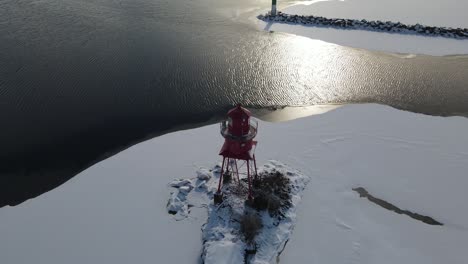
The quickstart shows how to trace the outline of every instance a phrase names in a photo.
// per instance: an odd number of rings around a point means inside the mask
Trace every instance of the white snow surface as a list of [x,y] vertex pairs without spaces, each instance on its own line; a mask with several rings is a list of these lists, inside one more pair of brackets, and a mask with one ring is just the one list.
[[[468,28],[468,17],[465,12],[468,8],[468,1],[449,0],[445,1],[405,0],[357,0],[335,1],[312,1],[287,2],[279,7],[279,11],[289,14],[323,16],[330,18],[342,18],[375,20],[401,22],[407,24],[422,24],[430,26],[441,26],[457,28]],[[433,37],[380,32],[373,32],[362,30],[348,30],[319,27],[307,25],[299,25],[279,23],[267,23],[263,21],[257,21],[259,27],[263,30],[285,32],[346,46],[371,50],[398,53],[442,55],[468,54],[468,40],[452,39],[440,37]]]
[[[232,241],[228,235],[225,239],[212,242],[207,242],[206,256],[204,259],[204,264],[223,264],[244,263],[244,256],[243,252],[245,249],[241,243],[237,243]],[[227,232],[229,230],[222,230]]]
[[[303,263],[422,264],[440,263],[465,264],[468,257],[468,191],[468,119],[461,117],[434,117],[399,111],[389,107],[371,104],[344,106],[324,114],[278,123],[259,122],[258,144],[256,155],[258,164],[263,164],[270,159],[279,160],[311,177],[297,211],[296,225],[288,243],[281,256],[280,263],[299,264]],[[212,167],[223,141],[219,134],[219,125],[213,125],[172,133],[143,142],[91,167],[60,187],[15,207],[8,207],[0,209],[0,250],[1,262],[7,264],[32,263],[158,263],[198,263],[202,251],[200,227],[207,221],[206,208],[194,204],[188,217],[182,221],[174,221],[174,216],[167,213],[168,183],[177,178],[185,178],[201,167]],[[443,226],[430,226],[406,216],[389,211],[362,198],[350,189],[363,186],[373,195],[408,210],[431,217],[443,223]]]

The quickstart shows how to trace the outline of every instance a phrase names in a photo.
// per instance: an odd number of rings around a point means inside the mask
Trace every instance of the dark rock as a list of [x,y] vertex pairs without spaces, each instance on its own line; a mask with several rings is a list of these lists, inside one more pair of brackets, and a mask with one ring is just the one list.
[[381,199],[375,197],[368,193],[369,192],[362,187],[357,187],[359,188],[353,188],[352,190],[358,193],[360,197],[364,197],[368,199],[370,201],[386,209],[394,212],[399,214],[403,214],[407,215],[412,218],[420,221],[430,225],[443,225],[443,224],[439,222],[428,216],[421,215],[407,210],[403,210],[388,202]]
[[214,196],[214,204],[217,205],[222,203],[223,201],[223,193],[215,193]]

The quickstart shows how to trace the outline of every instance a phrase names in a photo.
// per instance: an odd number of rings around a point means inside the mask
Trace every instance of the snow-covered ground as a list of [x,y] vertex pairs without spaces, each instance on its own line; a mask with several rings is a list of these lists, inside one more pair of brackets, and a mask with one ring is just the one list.
[[[297,212],[297,223],[290,240],[281,256],[281,263],[410,263],[466,263],[468,238],[468,208],[466,187],[468,183],[468,119],[459,117],[442,118],[415,114],[377,105],[349,105],[324,114],[281,123],[260,122],[257,152],[258,163],[263,164],[270,159],[279,160],[311,177]],[[201,254],[201,225],[206,222],[206,210],[193,208],[188,219],[177,221],[167,213],[166,204],[170,191],[168,185],[173,179],[195,177],[199,167],[210,167],[221,161],[217,154],[222,143],[217,124],[169,134],[136,145],[88,169],[59,188],[18,206],[0,210],[0,261],[7,264],[26,263],[197,263]],[[431,226],[380,207],[359,196],[351,187],[365,187],[371,194],[392,203],[401,208],[432,217],[445,225]]]
[[[330,18],[342,18],[376,20],[401,22],[408,24],[414,24],[418,23],[430,26],[439,26],[468,28],[468,17],[465,12],[468,8],[468,2],[455,0],[439,1],[411,0],[356,0],[334,1],[299,1],[292,5],[288,3],[280,5],[279,10],[289,14],[322,16]],[[277,23],[267,23],[259,20],[258,24],[261,29],[291,33],[342,45],[378,51],[384,51],[400,53],[442,55],[468,54],[468,40],[447,39],[440,37],[429,37],[378,32],[372,32],[361,30],[353,30],[333,29],[309,26]]]

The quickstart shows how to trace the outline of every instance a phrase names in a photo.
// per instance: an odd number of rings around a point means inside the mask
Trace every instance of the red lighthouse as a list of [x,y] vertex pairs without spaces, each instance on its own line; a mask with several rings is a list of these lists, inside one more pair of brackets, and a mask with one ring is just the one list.
[[257,172],[255,156],[254,152],[257,141],[253,140],[257,133],[258,125],[256,121],[251,119],[251,112],[239,104],[236,107],[228,111],[227,115],[227,119],[221,122],[221,126],[220,131],[225,140],[219,154],[223,156],[223,160],[221,168],[221,172],[219,181],[218,190],[214,197],[215,203],[218,203],[222,201],[222,190],[221,192],[224,177],[229,177],[233,174],[235,174],[239,183],[239,168],[237,162],[239,160],[245,162],[241,167],[246,163],[246,172],[248,183],[248,198],[252,200],[252,171],[257,178]]

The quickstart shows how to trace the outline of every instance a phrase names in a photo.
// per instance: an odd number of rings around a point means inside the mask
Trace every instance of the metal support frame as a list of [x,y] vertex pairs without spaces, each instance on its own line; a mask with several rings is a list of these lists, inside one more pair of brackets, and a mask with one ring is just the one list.
[[248,192],[249,190],[248,198],[250,201],[253,197],[252,195],[251,178],[250,171],[249,160],[247,160],[247,169],[248,185],[248,189],[249,187]]
[[223,159],[221,169],[220,176],[219,180],[217,193],[219,193],[217,194],[221,193],[222,180],[223,180],[224,166],[226,157],[223,156]]
[[237,162],[237,160],[235,160],[236,173],[238,184],[239,185],[240,185],[239,172]]
[[258,178],[258,176],[256,162],[255,154],[254,153],[253,158],[255,172],[255,176],[254,177],[256,181]]
[[[231,166],[231,172],[236,174],[237,181],[239,185],[241,184],[239,174],[239,168],[237,163],[237,159],[233,159],[223,156],[223,159],[220,174],[218,185],[217,194],[220,195],[222,191],[223,181],[224,177],[224,173],[230,172],[229,171],[229,166]],[[252,186],[252,176],[250,172],[255,173],[254,178],[256,181],[257,177],[257,170],[255,156],[253,156],[253,164],[248,160],[246,160],[246,164],[248,184],[248,198],[250,201],[253,197]],[[233,164],[231,164],[231,160],[234,160]]]

